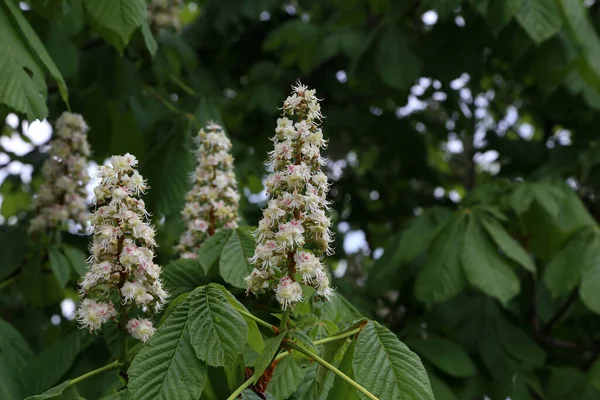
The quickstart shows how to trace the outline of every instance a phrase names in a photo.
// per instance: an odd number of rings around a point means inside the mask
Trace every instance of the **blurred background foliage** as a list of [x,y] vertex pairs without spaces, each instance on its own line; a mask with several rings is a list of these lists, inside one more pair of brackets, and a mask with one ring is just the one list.
[[[64,335],[78,335],[59,307],[65,296],[76,300],[75,273],[82,265],[87,237],[63,234],[61,251],[75,269],[72,281],[63,290],[45,261],[29,249],[48,245],[25,234],[30,202],[41,178],[39,170],[46,154],[39,134],[53,121],[66,109],[66,101],[88,121],[94,162],[101,163],[112,154],[134,153],[152,188],[146,200],[159,230],[159,262],[167,264],[182,228],[179,215],[193,162],[190,136],[210,119],[223,123],[233,142],[237,173],[243,195],[241,211],[246,225],[256,225],[264,200],[264,165],[279,107],[297,78],[323,97],[324,131],[329,140],[328,162],[336,235],[336,254],[329,259],[339,292],[365,315],[379,319],[424,359],[437,399],[600,399],[600,232],[598,228],[600,179],[595,178],[600,161],[597,127],[600,122],[600,3],[593,0],[351,0],[289,1],[265,0],[184,1],[179,7],[180,30],[159,29],[146,19],[144,0],[31,0],[20,3],[6,0],[0,4],[0,120],[7,121],[0,137],[1,196],[0,255],[0,315],[21,330],[37,353]],[[84,347],[85,335],[76,339]]]

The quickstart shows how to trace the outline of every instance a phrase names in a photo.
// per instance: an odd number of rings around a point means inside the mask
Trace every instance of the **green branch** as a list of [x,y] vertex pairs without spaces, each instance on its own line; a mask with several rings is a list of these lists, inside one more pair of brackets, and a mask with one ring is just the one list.
[[281,331],[283,331],[287,330],[288,321],[289,319],[290,309],[289,307],[284,310],[282,315],[280,324],[279,329]]
[[349,384],[359,391],[372,400],[378,400],[378,398],[372,394],[367,390],[334,366],[329,363],[317,355],[306,349],[290,341],[284,340],[283,345],[288,348],[299,352],[303,354],[309,358],[317,362],[329,370],[337,375],[344,380]]
[[15,275],[1,282],[0,283],[0,290],[4,289],[6,287],[11,285],[17,279],[19,275]]
[[91,377],[109,370],[119,368],[125,364],[117,360],[105,366],[92,371],[71,380],[69,382],[66,387],[72,386],[78,383]]
[[228,400],[233,400],[237,398],[243,391],[251,385],[254,379],[254,376],[252,376],[246,381],[231,394],[227,399]]
[[[326,343],[343,339],[345,339],[358,333],[362,330],[362,326],[344,333],[315,341],[312,343],[316,346]],[[279,360],[286,357],[291,354],[289,351],[278,354],[275,360]]]
[[352,336],[358,333],[362,330],[362,326],[340,334],[314,341],[315,346],[330,342],[336,341],[342,339]]
[[276,333],[278,333],[279,329],[275,326],[263,320],[244,310],[240,308],[233,306],[240,314],[246,317],[267,328],[271,329]]

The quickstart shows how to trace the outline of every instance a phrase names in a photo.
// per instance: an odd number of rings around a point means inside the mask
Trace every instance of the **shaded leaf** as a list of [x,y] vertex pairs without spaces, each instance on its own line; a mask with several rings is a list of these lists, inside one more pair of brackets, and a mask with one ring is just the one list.
[[62,250],[71,267],[76,271],[79,276],[83,277],[87,271],[88,267],[86,254],[80,250],[72,246],[65,244],[62,245]]
[[447,339],[431,336],[424,340],[409,340],[404,343],[422,357],[430,362],[444,372],[452,376],[463,378],[475,375],[476,371],[475,365],[463,348],[457,344]]
[[5,3],[32,50],[58,84],[60,94],[64,102],[68,104],[68,90],[65,82],[60,72],[41,41],[34,30],[17,6],[12,1],[6,1]]
[[223,250],[223,248],[234,231],[227,229],[220,229],[213,235],[207,238],[202,244],[198,253],[198,261],[207,275],[211,268],[218,260]]
[[[597,263],[600,253],[600,242],[593,229],[583,229],[571,237],[564,246],[554,257],[546,269],[543,279],[553,297],[557,297],[574,289],[578,283],[584,271],[591,270]],[[573,262],[573,260],[578,260],[578,262]]]
[[480,221],[494,241],[507,257],[508,257],[519,264],[527,270],[535,274],[535,265],[527,253],[504,229],[497,221],[484,216]]
[[247,286],[244,278],[250,274],[253,268],[247,260],[253,255],[255,247],[255,243],[254,239],[250,233],[248,228],[243,227],[239,227],[232,232],[223,248],[220,259],[220,271],[221,275],[226,282],[236,287],[245,289]]
[[427,260],[418,274],[415,285],[415,297],[429,305],[447,300],[456,295],[463,289],[466,283],[460,260],[460,252],[461,246],[464,240],[464,234],[465,224],[463,215],[456,215],[447,223],[435,237],[427,255]]
[[302,381],[306,372],[298,363],[293,356],[287,356],[280,361],[274,369],[273,376],[268,386],[268,391],[275,399],[286,399],[293,393],[294,393]]
[[127,44],[134,30],[145,22],[146,18],[146,8],[143,0],[104,0],[100,2],[92,0],[82,0],[88,14],[93,21],[104,28],[115,33],[119,36],[123,43]]
[[209,279],[205,275],[201,266],[197,259],[181,259],[172,262],[163,267],[162,278],[164,282],[166,290],[170,293],[171,296],[176,296],[182,293],[191,291],[197,287],[207,283]]
[[498,252],[496,248],[485,236],[478,221],[473,217],[471,217],[467,227],[461,252],[461,259],[466,276],[469,282],[474,286],[478,288],[488,295],[496,298],[505,304],[520,291],[520,281],[510,266],[502,257]]
[[27,115],[27,119],[45,118],[49,112],[45,103],[46,89],[44,75],[34,56],[30,52],[27,44],[23,39],[18,29],[13,23],[10,16],[7,2],[2,2],[0,9],[0,47],[0,103],[5,104],[16,111]]
[[[328,394],[327,400],[335,400],[339,399],[352,400],[359,400],[360,398],[357,390],[341,378],[336,375],[333,385]],[[352,341],[344,353],[344,355],[338,367],[338,369],[352,379],[356,380],[354,376],[353,365],[353,361],[356,342]]]
[[534,42],[538,44],[543,42],[558,33],[562,26],[560,15],[554,1],[538,0],[523,0],[523,6],[517,13],[516,18],[519,23],[525,30]]
[[260,378],[264,372],[271,364],[280,347],[282,341],[286,335],[285,332],[280,333],[280,334],[273,337],[269,338],[264,341],[265,345],[263,350],[256,359],[254,363],[254,382],[256,383]]
[[48,248],[49,261],[49,265],[60,286],[64,288],[69,279],[70,275],[70,265],[69,261],[56,245]]

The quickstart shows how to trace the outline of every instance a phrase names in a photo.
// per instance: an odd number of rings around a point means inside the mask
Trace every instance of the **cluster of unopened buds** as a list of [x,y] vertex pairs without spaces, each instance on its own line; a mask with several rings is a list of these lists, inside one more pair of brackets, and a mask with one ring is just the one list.
[[87,160],[90,154],[90,149],[87,138],[88,127],[81,115],[68,112],[64,112],[56,122],[55,136],[50,145],[49,156],[42,168],[43,181],[35,198],[33,204],[36,214],[30,224],[30,231],[41,231],[59,229],[65,226],[68,221],[73,221],[81,227],[86,227],[88,218],[88,211],[86,185],[90,180],[86,169]]
[[246,279],[249,293],[260,294],[272,289],[284,310],[303,300],[302,284],[313,287],[320,298],[329,299],[333,293],[322,259],[326,255],[330,255],[332,238],[329,219],[325,212],[329,209],[326,197],[329,187],[327,177],[321,170],[325,162],[320,153],[326,146],[320,126],[321,114],[319,101],[313,91],[298,83],[293,89],[293,93],[285,100],[282,110],[282,117],[278,119],[273,140],[275,149],[269,153],[268,165],[273,169],[266,182],[268,204],[254,234],[257,240],[256,252],[250,261],[256,266]]
[[158,31],[162,29],[169,29],[177,31],[181,28],[180,19],[180,9],[182,5],[182,0],[152,0],[147,7],[148,20],[153,30]]
[[187,228],[176,248],[182,258],[197,258],[200,246],[206,238],[222,228],[237,228],[239,196],[233,165],[233,158],[230,153],[232,144],[221,127],[215,123],[209,122],[205,130],[201,129],[195,139],[197,146],[196,154],[197,166],[192,175],[193,186],[186,198],[186,203],[182,211],[182,216]]
[[[89,268],[80,284],[80,293],[84,299],[77,312],[78,321],[81,326],[93,331],[98,329],[105,323],[120,314],[119,322],[134,338],[146,341],[151,337],[155,330],[150,320],[143,318],[133,318],[126,320],[126,316],[131,314],[135,305],[142,312],[159,312],[169,296],[163,288],[160,278],[161,268],[154,263],[155,231],[148,221],[148,215],[143,201],[139,197],[147,188],[147,183],[135,168],[138,162],[134,156],[127,154],[123,156],[112,156],[110,165],[99,166],[98,175],[101,183],[94,189],[96,205],[96,209],[91,219],[94,236],[90,249]],[[119,311],[115,309],[114,301],[120,301]]]

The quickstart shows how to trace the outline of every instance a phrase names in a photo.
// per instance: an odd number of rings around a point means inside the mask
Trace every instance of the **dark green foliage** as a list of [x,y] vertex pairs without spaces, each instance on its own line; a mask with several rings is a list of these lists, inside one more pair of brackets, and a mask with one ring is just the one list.
[[[106,386],[106,398],[197,398],[222,400],[246,379],[244,367],[266,369],[278,352],[281,337],[238,312],[247,310],[275,325],[278,306],[264,297],[256,299],[242,295],[254,243],[247,226],[257,225],[265,161],[280,104],[297,78],[316,90],[323,102],[324,136],[329,139],[332,211],[337,253],[326,261],[333,267],[347,265],[343,277],[333,279],[338,295],[329,303],[316,301],[310,290],[293,314],[288,338],[302,346],[340,332],[364,315],[372,320],[355,340],[316,345],[317,353],[386,399],[413,390],[409,399],[434,396],[440,400],[501,399],[590,400],[600,398],[600,295],[599,176],[600,42],[597,31],[600,1],[588,6],[579,0],[340,0],[283,2],[278,0],[186,1],[181,14],[182,32],[154,31],[146,20],[144,0],[6,0],[0,4],[0,117],[13,113],[23,120],[46,118],[52,123],[69,106],[87,119],[94,162],[101,163],[112,154],[132,153],[140,159],[140,169],[151,185],[145,200],[158,232],[157,263],[163,266],[163,281],[175,300],[157,317],[159,332],[145,347],[131,348],[130,392],[117,380]],[[32,199],[41,181],[40,167],[47,155],[43,145],[33,142],[24,127],[4,125],[0,135],[0,168],[9,174],[0,187],[0,398],[12,400],[48,391],[37,398],[93,396],[98,393],[80,386],[65,389],[63,382],[110,362],[118,352],[116,323],[97,336],[74,330],[75,322],[64,317],[59,303],[65,299],[77,300],[76,281],[84,272],[89,237],[66,233],[49,237],[27,234]],[[182,230],[180,212],[194,166],[192,137],[209,119],[222,123],[231,139],[241,193],[241,229],[222,231],[208,240],[196,260],[175,260],[173,249]],[[278,363],[266,398],[358,399],[357,392],[337,377],[293,354]],[[344,247],[346,230],[341,221],[352,231],[363,230],[366,242],[358,252]],[[205,333],[223,328],[225,335],[204,349]],[[32,147],[21,154],[7,144],[13,135]],[[32,166],[32,179],[21,179],[12,162]],[[423,13],[437,12],[435,24],[423,23]],[[207,309],[218,311],[217,318],[205,318]],[[259,398],[250,388],[241,398]],[[156,358],[159,372],[147,373]],[[100,387],[102,375],[89,382]],[[49,318],[63,316],[55,326]]]

